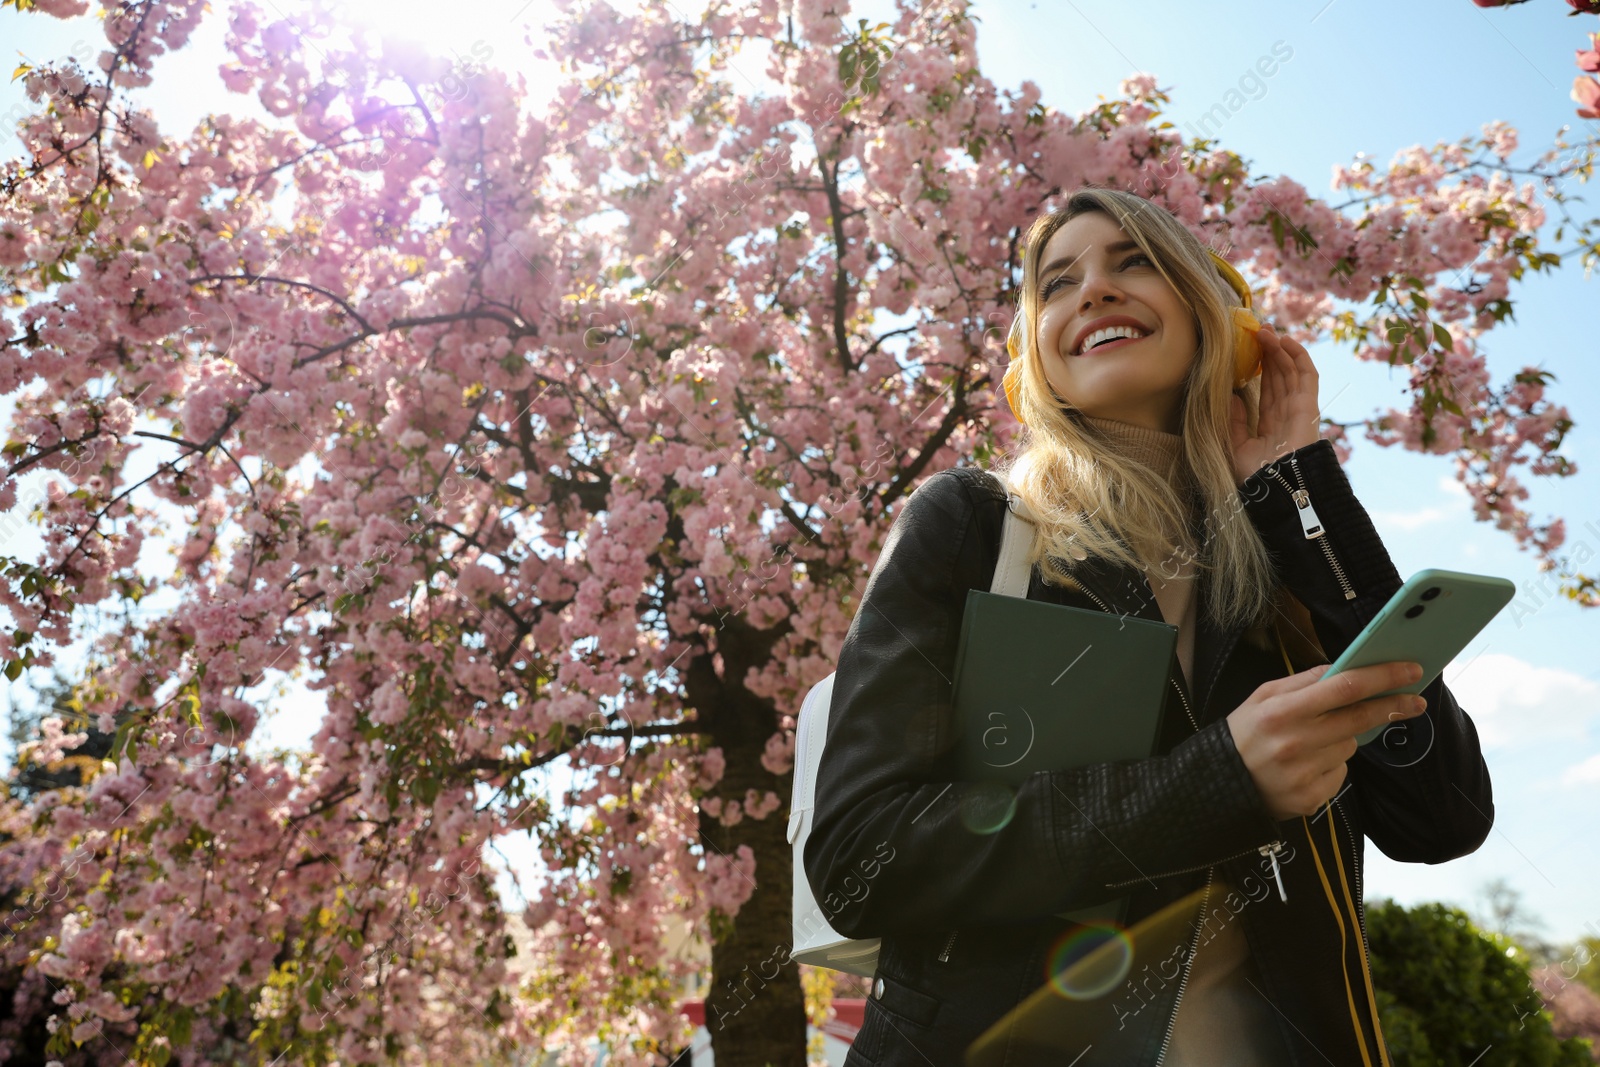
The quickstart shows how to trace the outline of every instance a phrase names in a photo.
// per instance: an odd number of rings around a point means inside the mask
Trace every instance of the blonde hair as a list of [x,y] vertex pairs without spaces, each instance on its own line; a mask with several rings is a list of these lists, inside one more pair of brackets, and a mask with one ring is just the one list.
[[[1061,565],[1093,557],[1148,571],[1153,564],[1170,577],[1184,560],[1193,557],[1196,581],[1209,577],[1207,610],[1215,626],[1245,625],[1251,644],[1272,648],[1265,626],[1273,623],[1301,661],[1327,662],[1305,610],[1276,579],[1269,554],[1243,507],[1231,463],[1230,406],[1234,377],[1231,308],[1240,304],[1197,237],[1169,212],[1132,192],[1090,187],[1074,193],[1063,208],[1039,216],[1026,233],[1019,310],[1024,339],[1018,402],[1025,425],[1020,447],[1002,467],[1038,527],[1030,562],[1039,562],[1043,581],[1064,587],[1077,584]],[[1055,394],[1047,379],[1038,348],[1039,272],[1045,248],[1060,226],[1090,211],[1105,214],[1146,254],[1193,314],[1201,344],[1185,381],[1178,461],[1172,481],[1119,453],[1081,411]],[[1240,389],[1252,435],[1258,431],[1260,376]],[[1191,528],[1195,510],[1204,512],[1200,544],[1192,544]]]

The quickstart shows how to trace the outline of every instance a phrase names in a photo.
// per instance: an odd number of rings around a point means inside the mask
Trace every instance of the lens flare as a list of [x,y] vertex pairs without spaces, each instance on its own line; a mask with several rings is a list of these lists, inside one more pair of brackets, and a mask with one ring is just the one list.
[[1055,944],[1047,958],[1048,980],[1053,990],[1062,997],[1073,1000],[1090,1000],[1103,996],[1123,982],[1131,969],[1135,947],[1125,927],[1110,922],[1092,924],[1074,929]]
[[525,27],[537,27],[554,20],[558,13],[550,0],[533,0],[527,3],[464,5],[439,4],[434,0],[343,0],[328,7],[341,21],[359,24],[389,36],[424,44],[433,53],[467,52],[476,42],[488,42],[498,47],[510,43],[522,35]]
[[968,786],[961,796],[960,811],[962,822],[972,832],[985,835],[997,832],[1009,824],[1016,811],[1017,800],[1015,791],[1002,783],[981,783]]

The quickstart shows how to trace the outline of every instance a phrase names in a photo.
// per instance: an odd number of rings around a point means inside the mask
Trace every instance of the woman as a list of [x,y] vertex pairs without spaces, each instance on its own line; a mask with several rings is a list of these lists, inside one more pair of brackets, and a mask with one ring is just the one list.
[[[1397,861],[1439,863],[1475,851],[1493,825],[1491,784],[1474,726],[1439,678],[1415,697],[1374,695],[1420,676],[1414,663],[1379,664],[1320,681],[1322,672],[1399,588],[1401,579],[1318,426],[1317,373],[1303,346],[1260,328],[1260,376],[1238,382],[1234,293],[1218,260],[1170,213],[1131,193],[1087,188],[1030,228],[1023,263],[1015,408],[1028,433],[1007,475],[1036,531],[1029,598],[1168,622],[1179,629],[1156,756],[1033,774],[1018,789],[1013,817],[997,830],[964,824],[952,746],[951,677],[966,590],[990,588],[1008,498],[995,476],[968,466],[931,475],[902,505],[840,653],[805,870],[819,899],[869,868],[874,877],[831,922],[847,938],[882,938],[877,972],[849,1065],[960,1064],[970,1048],[997,1064],[1389,1064],[1377,1023],[1360,900],[1363,837]],[[1196,901],[1176,936],[1143,935],[1126,975],[1107,990],[1058,994],[1062,949],[1085,929],[1062,915],[1108,902],[1128,894],[1127,927]],[[1383,739],[1358,748],[1354,736],[1388,722]]]

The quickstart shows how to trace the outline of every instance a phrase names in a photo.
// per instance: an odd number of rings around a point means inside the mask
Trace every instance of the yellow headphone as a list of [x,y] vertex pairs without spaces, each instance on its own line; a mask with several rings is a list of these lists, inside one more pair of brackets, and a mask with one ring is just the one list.
[[[1243,306],[1231,308],[1235,365],[1235,389],[1241,388],[1261,372],[1261,350],[1257,332],[1262,325],[1251,309],[1252,297],[1248,285],[1238,271],[1220,255],[1207,249],[1220,274],[1241,299]],[[1020,409],[1019,387],[1023,353],[1026,343],[1024,318],[1020,311],[1013,319],[1006,344],[1010,360],[1003,377],[1004,391],[1013,414],[1020,421],[1024,421]]]

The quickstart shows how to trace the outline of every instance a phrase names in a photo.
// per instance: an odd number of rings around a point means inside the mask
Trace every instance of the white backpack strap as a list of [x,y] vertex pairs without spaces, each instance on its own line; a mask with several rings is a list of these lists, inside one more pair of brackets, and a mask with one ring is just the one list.
[[1001,474],[993,472],[1007,493],[1008,504],[1005,516],[1001,548],[990,591],[997,594],[1026,598],[1032,569],[1027,560],[1035,530],[1034,524],[1021,516],[1025,506]]

